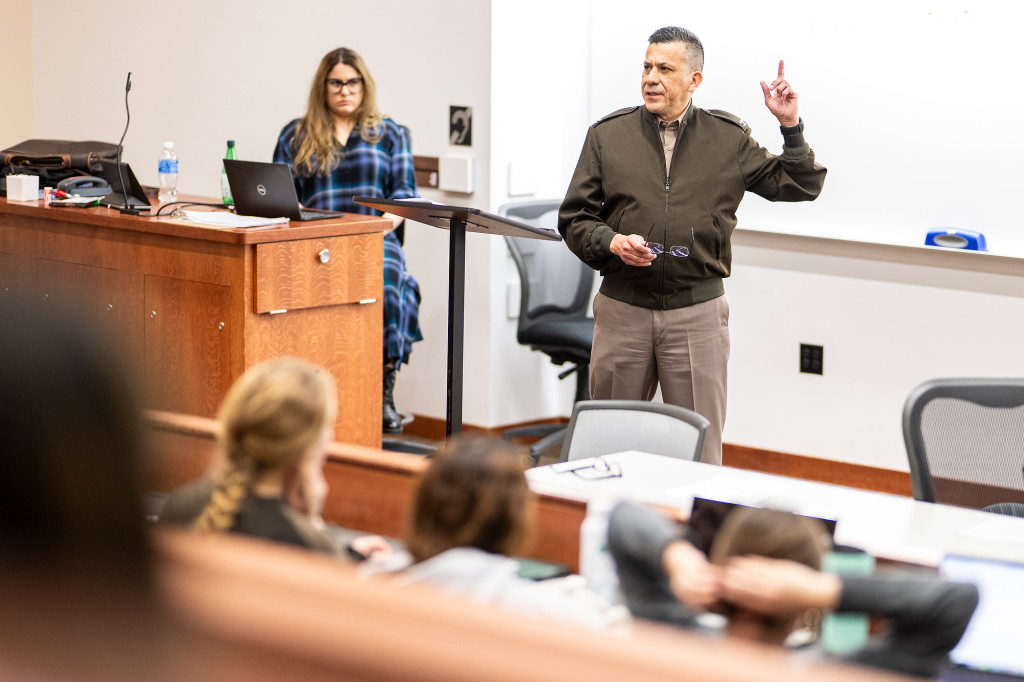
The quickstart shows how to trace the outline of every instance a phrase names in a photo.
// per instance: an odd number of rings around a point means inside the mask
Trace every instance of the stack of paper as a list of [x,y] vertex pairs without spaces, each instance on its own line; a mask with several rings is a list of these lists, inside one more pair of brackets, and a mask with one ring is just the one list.
[[265,218],[239,215],[226,211],[197,211],[183,210],[183,220],[209,226],[225,228],[245,228],[275,225],[289,222],[289,218]]

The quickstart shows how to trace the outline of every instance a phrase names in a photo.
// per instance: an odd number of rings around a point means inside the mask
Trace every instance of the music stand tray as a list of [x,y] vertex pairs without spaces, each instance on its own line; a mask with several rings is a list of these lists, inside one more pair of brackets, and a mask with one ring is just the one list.
[[396,200],[371,197],[354,197],[355,203],[396,215],[418,223],[449,230],[449,274],[446,439],[462,432],[463,359],[465,304],[465,236],[467,232],[562,241],[560,235],[554,231],[536,227],[519,221],[489,213],[475,208],[440,204],[418,198],[410,200]]

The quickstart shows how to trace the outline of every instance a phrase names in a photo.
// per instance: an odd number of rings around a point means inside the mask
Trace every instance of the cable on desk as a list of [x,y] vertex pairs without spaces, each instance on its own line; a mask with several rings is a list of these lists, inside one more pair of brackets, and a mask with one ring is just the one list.
[[[171,215],[180,208],[181,209],[192,206],[201,206],[217,208],[228,210],[223,203],[213,203],[184,201],[175,201],[162,204],[154,216],[159,217],[162,215]],[[173,206],[178,206],[174,210],[169,213],[164,214],[164,209]]]

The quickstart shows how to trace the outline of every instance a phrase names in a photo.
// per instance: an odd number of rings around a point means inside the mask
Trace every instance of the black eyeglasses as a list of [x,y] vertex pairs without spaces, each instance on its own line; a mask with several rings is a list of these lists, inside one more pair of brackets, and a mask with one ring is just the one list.
[[328,79],[325,82],[329,91],[333,93],[341,92],[347,86],[352,94],[357,94],[362,90],[363,78],[357,77],[348,80]]
[[557,474],[571,473],[585,480],[599,480],[623,477],[620,465],[615,462],[609,462],[601,457],[595,457],[590,462],[585,464],[569,462],[551,465],[551,469]]
[[[646,245],[651,252],[657,256],[666,253],[669,255],[680,258],[688,257],[694,242],[694,230],[691,226],[691,246],[681,246],[683,245],[671,246],[667,251],[663,244],[649,241],[645,239]],[[648,234],[648,239],[656,224],[652,223],[652,226]]]

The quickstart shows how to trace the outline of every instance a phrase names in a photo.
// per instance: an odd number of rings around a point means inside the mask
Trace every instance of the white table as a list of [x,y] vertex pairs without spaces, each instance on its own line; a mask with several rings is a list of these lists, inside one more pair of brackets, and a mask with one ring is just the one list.
[[[911,498],[757,472],[699,463],[633,451],[604,456],[604,460],[620,467],[621,477],[593,480],[564,470],[590,464],[594,460],[576,460],[527,470],[527,478],[533,492],[582,501],[605,497],[625,499],[676,508],[688,514],[694,496],[754,506],[766,507],[837,520],[835,542],[864,549],[878,558],[935,567],[945,554],[966,554],[1024,562],[1024,519],[949,506],[916,501]],[[593,470],[578,473],[593,476]]]

